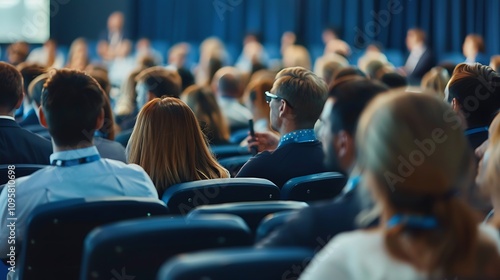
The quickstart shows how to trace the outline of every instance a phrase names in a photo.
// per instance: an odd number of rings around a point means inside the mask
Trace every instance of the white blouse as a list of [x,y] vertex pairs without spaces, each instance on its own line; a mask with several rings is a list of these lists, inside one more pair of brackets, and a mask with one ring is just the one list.
[[[411,265],[391,257],[385,247],[384,236],[383,231],[370,231],[358,230],[356,231],[339,234],[330,241],[314,258],[299,279],[305,280],[314,279],[314,280],[329,279],[352,280],[399,280],[403,279],[408,280],[414,280],[427,279],[427,275],[418,271]],[[485,224],[478,226],[481,233],[496,241],[497,246],[500,248],[500,237],[497,230],[490,226]]]

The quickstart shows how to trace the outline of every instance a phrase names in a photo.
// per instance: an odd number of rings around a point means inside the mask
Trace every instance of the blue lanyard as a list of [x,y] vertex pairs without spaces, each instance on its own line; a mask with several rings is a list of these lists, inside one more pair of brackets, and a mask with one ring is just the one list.
[[51,165],[62,167],[66,167],[75,166],[77,165],[89,163],[100,160],[101,159],[100,155],[96,154],[96,155],[89,156],[71,160],[53,160],[51,163]]
[[432,216],[421,216],[411,215],[397,214],[392,216],[387,223],[387,227],[390,229],[398,225],[402,225],[406,228],[417,229],[434,229],[438,227],[438,222],[436,218]]
[[488,132],[489,128],[488,126],[484,126],[486,127],[481,127],[468,130],[466,130],[464,134],[465,134],[465,136],[482,132]]
[[279,144],[278,147],[291,143],[302,143],[313,142],[317,141],[317,139],[313,129],[304,129],[300,130],[297,130],[284,135],[281,139]]

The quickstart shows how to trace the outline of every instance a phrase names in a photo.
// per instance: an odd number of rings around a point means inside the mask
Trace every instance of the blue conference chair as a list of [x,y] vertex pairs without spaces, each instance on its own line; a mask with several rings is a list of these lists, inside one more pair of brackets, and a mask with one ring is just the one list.
[[218,160],[220,160],[226,158],[244,155],[249,155],[250,153],[247,147],[242,147],[238,145],[234,144],[229,144],[231,145],[221,145],[211,146],[211,150],[217,159]]
[[215,280],[222,279],[255,280],[253,279],[267,280],[297,279],[314,255],[314,251],[306,248],[273,248],[265,249],[243,248],[231,249],[217,250],[180,255],[165,263],[162,267],[157,278],[159,280],[178,280],[211,279]]
[[101,227],[94,230],[86,238],[80,279],[108,280],[113,279],[155,279],[159,269],[166,260],[178,254],[208,249],[233,247],[250,246],[252,242],[250,232],[243,220],[237,216],[223,215],[212,215],[208,217],[202,216],[187,219],[183,217],[167,218],[154,218],[146,220],[137,220],[118,223]]
[[310,202],[329,199],[334,197],[341,192],[347,181],[345,176],[336,172],[323,172],[325,173],[320,173],[293,178],[286,182],[281,191],[281,199],[286,200],[293,200]]
[[163,202],[157,199],[145,198],[114,197],[106,198],[85,198],[73,199],[45,204],[34,209],[27,222],[27,229],[24,237],[19,267],[20,279],[78,279],[84,238],[91,230],[98,226],[118,221],[135,218],[155,216],[168,214],[168,210]]
[[263,218],[257,228],[256,234],[255,243],[257,243],[266,237],[278,228],[287,222],[287,221],[297,210],[292,210],[290,211],[285,211],[273,213],[268,215]]
[[197,206],[215,204],[234,202],[261,201],[278,200],[280,194],[279,188],[273,183],[267,179],[253,178],[227,178],[223,179],[217,179],[203,180],[184,183],[174,185],[168,188],[163,195],[162,199],[167,205],[171,213],[176,214],[186,214]]
[[[49,165],[27,164],[12,164],[16,167],[13,169],[15,173],[15,178],[18,178],[30,175],[35,172],[39,170],[48,166]],[[0,185],[6,184],[9,180],[8,174],[9,168],[10,165],[5,164],[1,164],[3,165],[0,165]]]
[[230,172],[231,176],[231,177],[235,177],[244,164],[253,156],[251,155],[241,155],[243,156],[238,156],[226,158],[219,160],[219,163]]
[[292,201],[266,201],[264,202],[242,202],[200,206],[190,212],[189,217],[198,215],[215,214],[230,214],[239,216],[246,222],[252,232],[255,233],[262,219],[269,214],[275,213],[283,211],[298,210],[308,206],[308,204],[304,202]]

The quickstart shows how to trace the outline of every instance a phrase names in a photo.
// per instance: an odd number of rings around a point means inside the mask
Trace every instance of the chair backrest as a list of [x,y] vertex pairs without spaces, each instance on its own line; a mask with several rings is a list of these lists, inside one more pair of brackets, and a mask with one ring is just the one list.
[[202,214],[230,214],[239,216],[245,221],[253,233],[255,233],[262,219],[269,214],[275,213],[283,211],[298,210],[308,206],[308,204],[304,202],[292,201],[266,201],[264,202],[242,202],[200,206],[190,212],[189,217],[190,217]]
[[171,213],[184,215],[196,207],[201,205],[218,204],[232,202],[257,201],[261,201],[278,200],[280,195],[278,186],[266,179],[254,178],[226,178],[224,179],[215,179],[194,181],[174,185],[168,188],[163,195],[162,199],[167,205]]
[[[90,199],[82,198],[50,203],[35,208],[29,218],[25,238],[22,244],[20,263],[20,279],[77,279],[79,274],[84,238],[95,227],[109,223],[128,219],[168,214],[168,210],[163,202],[157,199],[145,198],[115,197]],[[53,269],[56,262],[58,269]]]
[[239,156],[226,158],[219,160],[219,163],[230,172],[231,176],[231,177],[235,177],[241,168],[252,156],[253,155],[241,155],[243,156]]
[[336,172],[323,172],[325,173],[320,173],[293,178],[285,183],[281,190],[281,199],[286,200],[293,200],[309,202],[330,199],[338,195],[344,187],[347,181],[345,176]]
[[246,155],[250,154],[247,147],[242,147],[237,144],[231,144],[229,145],[221,145],[211,146],[211,150],[217,159],[218,160],[220,160],[224,158],[233,157],[242,155]]
[[[7,184],[9,180],[9,170],[13,170],[15,172],[14,177],[17,178],[30,175],[35,172],[39,170],[48,166],[49,165],[27,164],[14,164],[10,165],[6,164],[2,164],[1,166],[0,164],[0,185]],[[9,166],[11,166],[12,167],[10,169]],[[13,165],[14,168],[12,168]]]
[[193,218],[178,217],[170,218],[157,218],[137,220],[118,223],[101,227],[94,230],[86,238],[80,279],[100,279],[105,280],[114,279],[155,279],[159,269],[164,262],[177,254],[215,248],[250,246],[252,242],[250,232],[243,220],[237,216],[223,215],[212,215],[208,217],[200,216]]
[[293,211],[285,211],[273,213],[268,215],[264,217],[259,225],[258,225],[256,233],[255,243],[257,243],[266,237],[272,232],[285,223],[296,211],[292,210]]
[[268,280],[297,279],[314,255],[314,251],[306,248],[273,248],[265,249],[243,248],[233,249],[216,250],[197,253],[186,254],[178,256],[165,263],[162,267],[158,275],[158,280],[218,279],[233,279],[244,280],[251,279]]

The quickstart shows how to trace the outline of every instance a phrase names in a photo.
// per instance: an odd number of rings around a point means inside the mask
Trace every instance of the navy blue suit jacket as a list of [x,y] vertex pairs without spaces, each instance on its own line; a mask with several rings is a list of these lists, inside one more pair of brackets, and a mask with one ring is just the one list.
[[408,80],[411,85],[419,85],[423,76],[435,66],[435,60],[434,56],[432,52],[429,48],[427,48],[420,58],[415,68],[412,72],[408,74]]
[[[270,235],[257,244],[257,247],[287,247],[292,246],[305,247],[318,251],[327,244],[330,239],[339,233],[355,230],[358,226],[355,219],[362,210],[371,208],[374,205],[365,188],[363,191],[362,187],[357,187],[347,193],[343,193],[332,201],[321,202],[302,209],[298,211],[283,225],[270,234]],[[368,225],[370,226],[379,221],[374,220]]]
[[49,164],[49,158],[52,152],[52,146],[51,142],[44,138],[20,127],[15,121],[7,119],[0,119],[0,164]]

